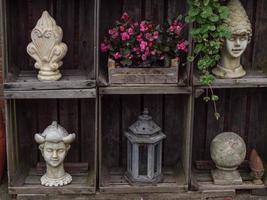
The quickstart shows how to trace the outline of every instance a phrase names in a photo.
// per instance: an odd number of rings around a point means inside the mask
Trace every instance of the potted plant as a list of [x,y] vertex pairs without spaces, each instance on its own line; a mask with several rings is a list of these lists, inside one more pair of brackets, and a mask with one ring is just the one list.
[[112,84],[144,84],[148,83],[152,84],[163,83],[178,83],[178,76],[180,56],[187,52],[187,46],[188,42],[181,37],[184,25],[180,22],[181,16],[173,19],[168,19],[168,23],[164,25],[155,24],[150,21],[146,21],[136,22],[131,19],[125,11],[118,22],[117,20],[115,27],[111,28],[101,44],[101,51],[109,53],[108,67],[109,81]]

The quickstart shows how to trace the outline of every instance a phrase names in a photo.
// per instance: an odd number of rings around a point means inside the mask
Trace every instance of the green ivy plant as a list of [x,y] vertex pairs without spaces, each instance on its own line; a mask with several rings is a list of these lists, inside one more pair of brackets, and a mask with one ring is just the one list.
[[215,78],[210,72],[211,68],[215,66],[220,59],[220,49],[225,39],[231,36],[231,34],[228,30],[223,24],[223,21],[228,17],[229,13],[228,8],[220,3],[219,0],[188,0],[189,5],[190,7],[186,19],[186,23],[193,23],[193,27],[191,33],[194,43],[193,55],[188,57],[188,61],[192,62],[196,61],[197,67],[201,72],[200,81],[202,85],[208,86],[209,90],[206,90],[206,94],[203,99],[203,100],[207,102],[212,101],[213,103],[215,112],[214,112],[216,119],[219,119],[220,115],[217,111],[216,105],[216,101],[220,98],[216,95],[215,95],[211,86]]

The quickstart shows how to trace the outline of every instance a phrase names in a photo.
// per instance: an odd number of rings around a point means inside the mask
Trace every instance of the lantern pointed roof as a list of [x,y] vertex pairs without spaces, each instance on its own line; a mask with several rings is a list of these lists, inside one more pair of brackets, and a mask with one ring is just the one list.
[[129,128],[129,129],[133,134],[140,135],[152,135],[161,132],[161,128],[153,121],[151,116],[150,116],[147,108],[145,108],[142,114],[142,115],[139,116],[137,121],[132,124]]

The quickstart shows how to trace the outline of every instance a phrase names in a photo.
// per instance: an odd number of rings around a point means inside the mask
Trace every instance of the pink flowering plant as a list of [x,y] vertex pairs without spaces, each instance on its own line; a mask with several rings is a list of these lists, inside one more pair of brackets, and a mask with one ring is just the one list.
[[170,66],[170,59],[176,58],[180,59],[181,54],[187,52],[187,41],[181,38],[181,33],[184,26],[177,18],[173,19],[169,19],[167,25],[156,25],[149,21],[134,22],[129,16],[126,12],[122,15],[120,20],[116,22],[116,26],[108,30],[108,34],[101,43],[101,52],[108,52],[110,57],[115,60],[116,64],[122,67],[147,67],[155,65],[161,65]]

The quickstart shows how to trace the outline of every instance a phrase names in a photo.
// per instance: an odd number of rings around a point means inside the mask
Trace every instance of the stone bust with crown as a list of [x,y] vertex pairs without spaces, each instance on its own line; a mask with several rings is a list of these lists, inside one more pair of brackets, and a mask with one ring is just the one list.
[[46,163],[46,172],[41,178],[41,184],[45,186],[61,186],[69,184],[72,180],[71,175],[65,172],[63,162],[66,156],[69,149],[70,149],[70,144],[75,140],[75,134],[70,134],[61,126],[55,121],[45,129],[43,133],[39,134],[39,133],[35,134],[35,141],[39,144],[39,148]]
[[251,24],[244,8],[239,0],[231,0],[228,4],[229,12],[229,17],[225,20],[224,24],[227,29],[231,32],[231,37],[226,39],[223,46],[221,50],[221,58],[217,66],[212,70],[213,74],[220,78],[239,78],[245,76],[246,72],[240,62],[241,56],[245,51],[247,46],[251,39],[252,35],[252,31]]

